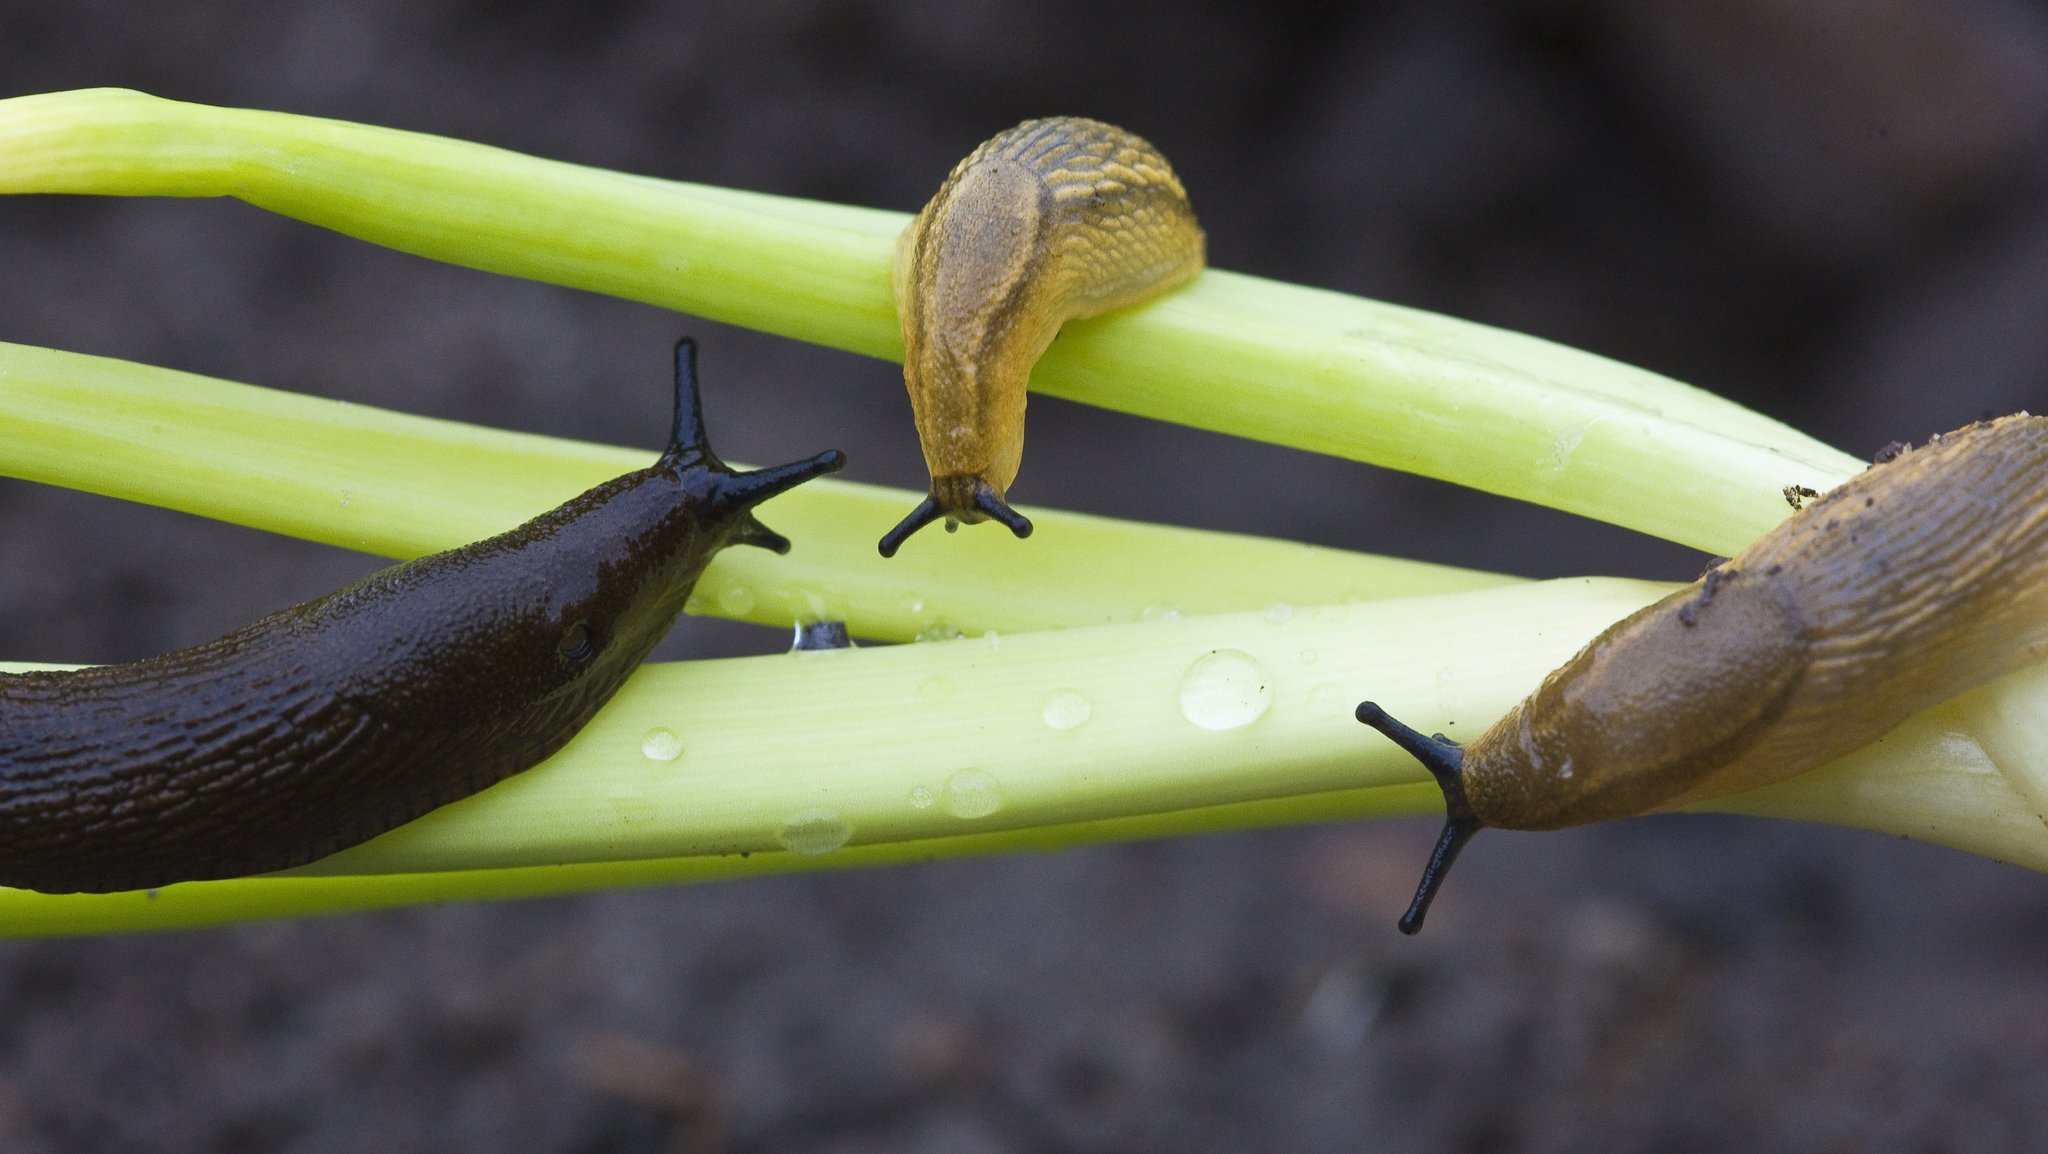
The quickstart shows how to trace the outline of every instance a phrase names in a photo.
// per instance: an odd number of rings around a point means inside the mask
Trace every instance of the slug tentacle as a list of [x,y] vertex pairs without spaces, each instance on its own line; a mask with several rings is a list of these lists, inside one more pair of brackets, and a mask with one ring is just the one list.
[[1463,847],[1484,826],[1476,820],[1448,817],[1426,864],[1416,892],[1409,906],[1397,923],[1400,933],[1412,936],[1420,931],[1430,907],[1446,875]]
[[1418,932],[1440,886],[1461,849],[1484,825],[1473,812],[1463,788],[1463,751],[1461,745],[1438,734],[1426,736],[1388,715],[1383,708],[1370,701],[1359,704],[1354,715],[1360,722],[1373,727],[1419,760],[1432,776],[1445,796],[1446,821],[1426,866],[1411,904],[1397,924],[1401,932],[1410,936]]
[[346,848],[534,765],[564,745],[605,703],[667,631],[717,550],[736,542],[786,550],[787,542],[754,519],[751,506],[842,464],[837,452],[758,472],[737,473],[719,461],[704,438],[690,341],[676,351],[676,409],[670,445],[654,465],[607,481],[507,533],[384,569],[332,594],[279,611],[223,637],[136,663],[0,676],[0,884],[53,892],[109,892],[282,870]]
[[1469,807],[1462,787],[1463,751],[1460,745],[1441,734],[1426,736],[1395,719],[1373,701],[1361,702],[1354,712],[1357,720],[1376,729],[1419,760],[1442,788],[1450,807],[1469,813]]
[[717,466],[722,466],[710,448],[704,427],[700,392],[697,384],[696,365],[697,346],[694,338],[682,337],[674,347],[674,405],[669,443],[663,457],[664,461],[679,460],[686,455],[694,455],[705,459]]
[[992,519],[1010,528],[1014,536],[1020,539],[1030,537],[1034,527],[1028,519],[1009,506],[986,481],[980,481],[975,487],[973,505]]
[[1117,127],[1080,117],[1032,120],[989,139],[956,167],[898,240],[892,282],[905,346],[905,380],[931,482],[928,499],[880,540],[882,556],[893,556],[910,534],[942,517],[950,528],[994,519],[1024,538],[1031,524],[1006,503],[1020,466],[1028,384],[1032,369],[1066,321],[1134,305],[1192,280],[1204,266],[1205,241],[1178,178],[1152,145]]
[[882,537],[878,545],[879,554],[885,558],[893,557],[908,538],[918,530],[944,516],[937,499],[932,496],[928,496],[895,527]]
[[791,548],[791,542],[784,536],[770,529],[749,513],[739,523],[732,535],[732,543],[762,548],[778,554],[787,554]]
[[[714,505],[729,514],[739,514],[807,481],[844,468],[845,456],[836,450],[825,452],[799,462],[744,472],[725,471],[720,474],[716,487]],[[756,531],[769,532],[749,515],[746,519]],[[751,527],[744,522],[739,527],[742,532]],[[786,551],[788,542],[784,541],[778,552]]]
[[[750,509],[806,481],[844,468],[845,456],[834,449],[791,464],[742,472],[731,469],[712,450],[705,433],[696,369],[697,342],[685,336],[674,346],[675,396],[670,441],[657,466],[673,469],[705,504],[709,517],[731,523],[731,543],[752,545],[786,555],[792,544],[751,515]],[[704,483],[692,484],[690,477],[703,477]]]

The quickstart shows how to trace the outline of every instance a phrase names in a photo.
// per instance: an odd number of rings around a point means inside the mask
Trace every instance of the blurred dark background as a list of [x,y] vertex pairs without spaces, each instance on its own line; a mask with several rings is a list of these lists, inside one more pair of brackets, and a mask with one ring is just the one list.
[[[1849,831],[1700,817],[1480,841],[1420,940],[1392,932],[1433,823],[1286,830],[1009,859],[104,940],[0,944],[0,1148],[12,1151],[1119,1151],[2026,1150],[2048,1144],[2048,879],[1955,853]],[[403,126],[626,171],[910,210],[979,139],[1026,116],[1084,113],[1140,131],[1174,159],[1204,220],[1217,266],[1380,297],[1560,339],[1726,393],[1857,453],[2045,400],[2048,273],[2048,14],[2008,0],[1548,0],[1348,5],[802,0],[131,5],[104,0],[19,0],[0,7],[0,96],[95,85]],[[498,425],[655,448],[667,418],[662,363],[678,331],[702,335],[720,448],[755,461],[843,446],[859,479],[923,485],[897,368],[629,304],[430,264],[223,201],[0,199],[0,337]],[[1527,572],[1692,577],[1695,553],[1451,487],[1038,398],[1020,500]],[[71,493],[0,481],[0,654],[10,659],[118,661],[197,641],[376,567],[371,559]],[[681,628],[667,655],[771,651],[787,641],[764,630],[701,621]]]

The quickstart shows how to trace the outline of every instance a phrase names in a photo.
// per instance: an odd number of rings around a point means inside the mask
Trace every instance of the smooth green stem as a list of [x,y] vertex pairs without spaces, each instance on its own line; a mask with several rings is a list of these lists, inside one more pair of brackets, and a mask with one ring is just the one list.
[[[655,450],[628,450],[494,430],[227,382],[123,361],[0,343],[0,473],[158,505],[393,557],[435,552],[502,531],[607,478],[649,463]],[[808,484],[764,506],[763,519],[798,543],[787,557],[747,548],[722,552],[701,582],[691,610],[783,627],[798,619],[839,618],[861,637],[906,640],[930,630],[1013,631],[1482,588],[1515,580],[1499,575],[1253,537],[1161,526],[1027,507],[1039,529],[1027,543],[1000,532],[969,532],[914,542],[892,561],[877,556],[874,539],[917,499],[906,491],[828,480]],[[650,380],[664,372],[663,359],[651,359]],[[793,457],[825,446],[789,446]]]
[[849,847],[828,857],[807,857],[784,852],[378,876],[272,876],[170,886],[161,890],[109,895],[46,895],[0,889],[0,936],[35,937],[178,929],[257,919],[343,913],[448,901],[504,900],[622,888],[724,880],[832,868],[858,868],[1005,853],[1052,852],[1091,844],[1295,824],[1430,814],[1441,805],[1435,787],[1417,784],[1237,804],[1186,813],[954,836],[924,841]]
[[[74,933],[171,926],[469,897],[502,897],[1033,849],[1287,822],[1434,812],[1440,803],[1413,760],[1348,717],[1367,692],[1419,727],[1469,736],[1605,623],[1665,591],[1655,583],[1576,579],[1370,604],[1303,608],[1290,615],[1240,614],[909,646],[648,666],[572,744],[544,765],[366,844],[283,876],[170,886],[155,895],[55,896],[0,890],[0,926],[12,933]],[[1859,753],[1808,775],[1699,808],[1860,825],[2048,870],[2048,840],[2037,817],[1979,744],[1961,731],[1972,697],[1926,712]]]
[[[1831,488],[1861,463],[1724,399],[1642,370],[1520,334],[1330,292],[1212,270],[1186,289],[1139,309],[1070,325],[1033,374],[1032,388],[1087,403],[1403,469],[1599,518],[1728,555],[1786,516],[1783,487]],[[100,89],[0,100],[0,192],[233,197],[370,241],[458,264],[616,295],[880,357],[901,357],[888,275],[891,244],[906,215],[619,175],[443,138],[293,115],[179,103],[124,90]]]

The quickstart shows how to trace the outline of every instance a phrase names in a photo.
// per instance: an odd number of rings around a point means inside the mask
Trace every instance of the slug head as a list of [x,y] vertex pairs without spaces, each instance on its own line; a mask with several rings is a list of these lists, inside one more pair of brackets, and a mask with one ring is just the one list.
[[1402,933],[1412,935],[1419,932],[1430,906],[1447,873],[1462,848],[1483,825],[1470,808],[1463,786],[1463,749],[1440,734],[1425,736],[1391,717],[1374,702],[1363,702],[1355,710],[1358,721],[1373,727],[1415,757],[1429,770],[1445,796],[1446,822],[1427,863],[1414,898],[1397,925]]
[[786,555],[791,542],[761,523],[751,512],[756,506],[804,482],[842,469],[845,455],[835,450],[785,465],[743,472],[733,470],[714,453],[705,434],[696,370],[696,344],[685,337],[674,347],[675,392],[673,424],[669,444],[653,468],[634,475],[670,488],[670,511],[657,519],[669,561],[666,584],[686,595],[712,556],[727,544],[748,544]]
[[1470,804],[1490,826],[1524,830],[1548,830],[1639,815],[1760,784],[1752,772],[1782,759],[1767,750],[1814,664],[1813,638],[1805,625],[1799,598],[1782,575],[1750,567],[1740,558],[1611,626],[1543,680],[1537,689],[1467,746],[1464,785]]
[[1744,777],[1747,756],[1785,713],[1811,662],[1810,640],[1793,596],[1775,571],[1753,573],[1733,567],[1738,561],[1613,625],[1545,679],[1538,689],[1467,746],[1411,730],[1368,701],[1357,708],[1358,720],[1379,730],[1425,764],[1445,794],[1446,824],[1401,929],[1415,933],[1448,867],[1466,841],[1483,826],[1539,831],[1630,816],[1762,783]]
[[985,478],[954,474],[934,478],[927,498],[880,540],[878,548],[883,557],[893,557],[907,539],[921,528],[943,518],[948,532],[956,531],[959,524],[973,524],[992,519],[1006,526],[1020,539],[1031,536],[1033,526],[1030,520],[1012,508]]
[[435,669],[436,699],[454,701],[468,692],[546,702],[560,715],[593,712],[667,632],[709,561],[728,544],[748,544],[786,553],[790,542],[755,519],[752,508],[800,483],[843,467],[844,457],[835,451],[779,467],[740,472],[722,462],[705,439],[695,371],[695,345],[684,339],[676,348],[676,408],[671,442],[655,464],[604,483],[506,534],[374,575],[369,581],[415,587],[414,602],[448,607],[433,615],[436,627],[407,632],[409,650],[467,654],[463,660],[414,660],[412,669]]
[[720,543],[750,544],[787,554],[790,541],[761,524],[750,512],[753,507],[808,480],[839,470],[845,465],[844,455],[834,449],[799,462],[741,473],[730,468],[711,449],[704,428],[700,393],[697,382],[695,340],[680,338],[674,350],[675,393],[672,429],[668,446],[650,473],[672,472],[675,481],[700,509],[700,525],[709,530],[723,529],[730,536]]

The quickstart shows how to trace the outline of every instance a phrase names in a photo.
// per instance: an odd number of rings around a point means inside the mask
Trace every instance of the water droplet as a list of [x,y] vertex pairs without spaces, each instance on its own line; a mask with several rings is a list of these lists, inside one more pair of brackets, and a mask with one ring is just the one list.
[[1249,654],[1233,649],[1218,649],[1202,656],[1191,665],[1181,682],[1179,696],[1181,710],[1188,720],[1201,728],[1220,731],[1243,727],[1263,716],[1270,706],[1273,697],[1272,680],[1265,669]]
[[351,494],[347,491],[343,491],[339,502],[340,506],[345,508],[351,505]]
[[684,606],[684,612],[691,615],[703,615],[708,603],[704,598],[700,591],[693,589],[686,599]]
[[791,853],[804,856],[816,856],[828,854],[842,847],[850,840],[852,829],[833,809],[814,807],[795,814],[785,820],[777,834],[777,841]]
[[919,695],[936,704],[948,700],[956,691],[957,685],[952,679],[941,676],[926,678],[918,687]]
[[1177,619],[1183,615],[1180,608],[1176,606],[1167,606],[1151,605],[1141,610],[1140,619],[1144,621],[1161,621]]
[[1318,624],[1335,624],[1342,623],[1349,615],[1349,611],[1345,605],[1320,605],[1311,611],[1311,619]]
[[1305,665],[1314,664],[1318,659],[1318,654],[1316,650],[1310,649],[1305,649],[1299,652],[1299,661]]
[[735,617],[742,616],[750,612],[756,605],[756,595],[750,586],[742,584],[733,584],[720,593],[718,599],[718,604],[722,613]]
[[935,621],[924,625],[912,639],[916,642],[930,642],[952,640],[963,636],[962,630],[943,621]]
[[643,825],[653,822],[658,815],[656,804],[636,790],[623,786],[613,786],[608,790],[607,801],[621,822],[628,825]]
[[1000,648],[1000,637],[996,631],[991,630],[986,632],[982,635],[982,639],[988,648],[992,650]]
[[1321,683],[1311,689],[1308,699],[1309,708],[1318,715],[1349,713],[1356,708],[1356,696],[1331,683]]
[[791,647],[791,651],[809,654],[823,653],[854,648],[845,621],[836,619],[824,620],[800,619],[794,623]]
[[923,611],[926,603],[922,596],[916,593],[907,593],[900,601],[901,608],[907,612],[915,614]]
[[1086,723],[1092,715],[1092,702],[1076,690],[1066,689],[1056,692],[1046,703],[1042,712],[1043,721],[1050,728],[1056,730],[1070,730]]
[[817,589],[804,588],[793,591],[803,600],[803,611],[797,615],[800,619],[813,620],[846,620],[849,614],[844,597],[835,590],[828,588]]
[[992,775],[982,770],[969,768],[958,771],[951,775],[945,783],[941,799],[947,812],[958,818],[971,819],[986,817],[1000,810],[1006,802],[1000,786]]
[[1283,603],[1278,603],[1266,609],[1264,617],[1267,622],[1273,624],[1283,624],[1290,620],[1294,613],[1293,606]]
[[680,736],[671,729],[657,727],[649,730],[643,737],[641,744],[641,750],[646,757],[652,760],[667,762],[675,761],[682,755],[684,748]]
[[937,797],[933,790],[926,786],[920,785],[912,788],[909,795],[910,804],[913,808],[921,810],[928,809],[936,802]]

